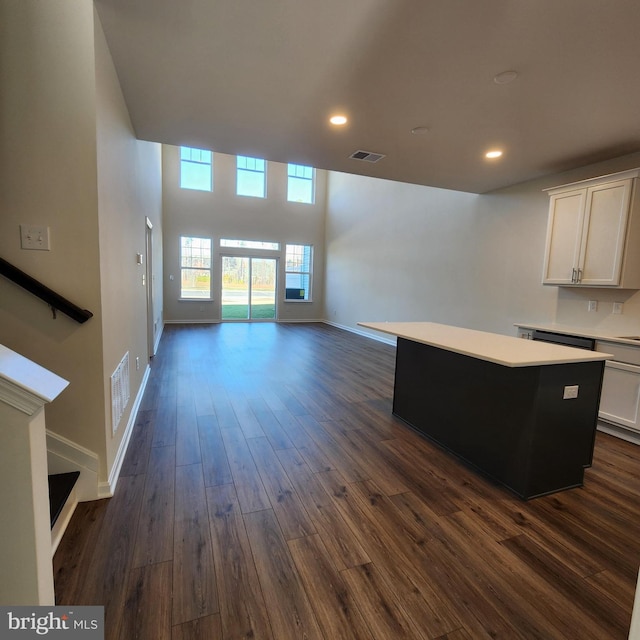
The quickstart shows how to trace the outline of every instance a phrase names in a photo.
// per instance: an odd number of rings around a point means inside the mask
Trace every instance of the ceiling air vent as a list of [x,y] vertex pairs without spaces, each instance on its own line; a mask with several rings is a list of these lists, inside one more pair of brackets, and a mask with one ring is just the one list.
[[349,157],[352,159],[358,160],[371,163],[375,163],[387,156],[383,154],[374,153],[361,150],[353,152]]

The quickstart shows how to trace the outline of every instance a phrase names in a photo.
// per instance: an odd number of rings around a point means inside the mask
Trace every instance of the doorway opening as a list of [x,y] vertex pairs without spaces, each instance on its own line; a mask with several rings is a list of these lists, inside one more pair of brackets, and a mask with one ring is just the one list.
[[277,258],[262,258],[246,256],[222,256],[221,315],[221,320],[258,320],[267,321],[276,319]]

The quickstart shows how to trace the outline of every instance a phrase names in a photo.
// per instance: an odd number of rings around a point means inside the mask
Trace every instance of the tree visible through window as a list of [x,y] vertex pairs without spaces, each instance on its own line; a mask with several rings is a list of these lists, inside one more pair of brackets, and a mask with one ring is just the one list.
[[312,204],[314,201],[314,171],[313,167],[288,163],[288,188],[287,197],[288,201]]
[[286,244],[285,281],[285,298],[288,300],[300,300],[309,301],[311,297],[312,255],[312,246],[308,245]]
[[182,236],[180,261],[181,267],[181,299],[209,299],[211,295],[211,238],[187,237]]
[[188,147],[181,147],[180,156],[180,188],[208,191],[212,191],[212,152]]
[[266,162],[262,159],[243,156],[237,156],[237,195],[264,198],[265,192]]

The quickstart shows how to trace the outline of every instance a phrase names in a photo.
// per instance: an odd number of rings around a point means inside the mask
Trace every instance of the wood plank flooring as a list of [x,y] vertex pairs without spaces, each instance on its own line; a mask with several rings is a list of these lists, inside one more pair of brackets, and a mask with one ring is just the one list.
[[166,326],[137,419],[115,495],[112,499],[79,505],[54,558],[56,596],[58,605],[104,604],[108,640],[354,639],[539,639],[627,639],[640,556],[640,448],[598,433],[593,467],[586,472],[585,487],[523,502],[433,445],[391,415],[395,349],[389,346],[322,324],[243,324]]

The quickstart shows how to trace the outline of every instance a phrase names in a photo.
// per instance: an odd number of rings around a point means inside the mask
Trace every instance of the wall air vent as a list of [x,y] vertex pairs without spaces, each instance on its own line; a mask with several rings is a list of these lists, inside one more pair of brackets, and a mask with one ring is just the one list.
[[384,154],[381,154],[360,150],[353,152],[349,157],[352,159],[358,160],[371,163],[375,163],[382,159],[386,157]]
[[127,352],[111,376],[111,393],[112,433],[115,434],[130,397],[129,351]]

